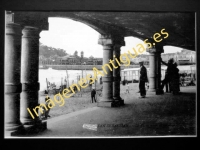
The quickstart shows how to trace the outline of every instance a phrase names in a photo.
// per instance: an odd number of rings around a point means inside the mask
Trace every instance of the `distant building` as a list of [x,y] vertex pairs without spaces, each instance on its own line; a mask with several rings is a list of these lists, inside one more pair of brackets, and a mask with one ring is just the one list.
[[[169,59],[171,58],[175,59],[173,60],[179,64],[195,64],[196,62],[196,52],[194,51],[187,50],[183,49],[181,52],[173,53],[162,53],[161,56],[163,61],[168,62]],[[132,65],[136,64],[137,66],[139,63],[139,61],[143,61],[145,65],[149,65],[149,55],[147,54],[141,54],[134,58],[131,58],[129,54],[127,54],[127,55],[130,60]],[[123,61],[126,61],[126,56],[123,55],[122,58]],[[133,56],[135,55],[133,54],[132,54]]]
[[[140,61],[143,61],[144,63],[144,65],[148,65],[149,63],[149,55],[145,54],[141,54],[134,58],[130,58],[132,57],[128,54],[127,55],[128,57],[131,62],[131,65],[138,65]],[[125,57],[127,56],[122,55],[122,60],[125,62],[127,58]],[[132,54],[133,56],[135,55],[133,54]]]
[[196,62],[196,52],[194,51],[187,50],[183,49],[181,52],[173,53],[163,53],[161,56],[163,61],[168,62],[169,59],[171,58],[175,59],[173,60],[179,64],[195,64]]
[[41,58],[40,60],[40,64],[45,65],[79,65],[83,64],[88,65],[102,65],[103,59],[104,58],[95,58],[92,56],[88,57],[90,58],[84,57],[84,53],[82,50],[81,55],[82,56],[78,56],[78,52],[76,50],[73,55],[68,55],[61,57],[57,56],[56,58],[47,58],[49,59]]
[[[82,51],[79,57],[77,50],[76,52],[75,50],[74,55],[69,55],[61,57],[57,56],[49,58],[44,58],[46,57],[40,56],[39,59],[40,65],[78,65],[82,64],[91,65],[102,65],[103,63],[103,58],[96,58],[92,56],[88,57],[90,58],[84,57],[84,52]],[[183,49],[181,52],[173,53],[162,53],[161,56],[163,61],[168,62],[169,59],[171,58],[175,59],[173,60],[179,64],[196,64],[196,52],[194,51],[187,50]],[[141,54],[134,58],[131,58],[129,54],[127,54],[128,57],[131,63],[131,65],[138,65],[140,60],[144,62],[144,65],[149,65],[149,55],[147,54]],[[122,55],[122,60],[125,62],[127,58],[125,57],[127,56]],[[132,55],[134,55],[133,53]]]

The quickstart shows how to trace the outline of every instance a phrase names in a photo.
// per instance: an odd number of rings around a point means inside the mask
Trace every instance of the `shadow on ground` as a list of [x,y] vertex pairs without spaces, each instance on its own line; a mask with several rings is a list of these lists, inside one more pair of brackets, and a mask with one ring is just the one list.
[[[143,99],[138,99],[139,93],[136,93],[138,85],[136,84],[130,84],[130,93],[128,94],[125,93],[125,87],[121,87],[121,97],[123,97],[125,101],[125,105],[120,107],[114,108],[105,108],[99,107],[87,108],[86,110],[82,110],[78,113],[71,113],[71,117],[69,114],[63,115],[60,120],[53,119],[47,123],[48,130],[38,134],[33,137],[110,137],[149,136],[186,136],[190,135],[195,136],[196,134],[196,96],[195,92],[196,87],[181,87],[181,95],[173,95],[170,93],[166,93],[163,95],[157,95],[147,92],[147,98]],[[83,124],[90,124],[97,125],[97,129],[94,130],[83,128]]]

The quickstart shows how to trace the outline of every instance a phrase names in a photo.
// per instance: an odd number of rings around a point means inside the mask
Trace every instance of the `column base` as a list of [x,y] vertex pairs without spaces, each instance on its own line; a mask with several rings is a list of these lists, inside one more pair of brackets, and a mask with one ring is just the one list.
[[25,136],[39,133],[45,131],[47,128],[47,120],[39,122],[34,125],[25,125],[19,130],[13,132],[11,131],[6,131],[5,134],[6,137],[17,136]]
[[160,95],[164,94],[164,91],[161,89],[156,89],[156,95]]
[[118,101],[120,104],[120,106],[123,106],[124,104],[124,99],[123,99],[120,97],[113,97],[114,101]]
[[121,106],[121,102],[119,101],[101,101],[97,103],[97,106],[100,107],[117,107]]
[[156,89],[148,89],[148,92],[156,92]]
[[122,106],[124,105],[124,99],[122,99],[118,101],[121,107]]
[[33,134],[37,133],[42,132],[47,129],[47,120],[43,120],[39,122],[38,122],[34,125],[24,125],[25,131],[25,133],[26,135]]
[[7,137],[16,136],[20,135],[25,134],[25,130],[23,126],[20,126],[17,130],[13,131],[9,131],[7,130],[5,131],[5,135],[3,136]]

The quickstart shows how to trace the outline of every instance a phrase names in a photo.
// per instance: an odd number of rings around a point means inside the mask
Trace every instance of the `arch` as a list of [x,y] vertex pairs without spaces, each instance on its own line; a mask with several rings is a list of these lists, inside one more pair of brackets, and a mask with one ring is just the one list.
[[[140,38],[133,36],[125,36],[124,38],[125,46],[121,47],[120,50],[121,48],[121,53],[126,53],[131,52],[133,54],[135,53],[133,49],[133,48],[137,49],[136,45],[137,46],[139,44],[143,44],[144,40],[144,39],[140,37]],[[131,62],[136,62],[138,57],[140,57],[140,55],[138,55],[137,58],[131,59]],[[144,54],[147,54],[145,51]]]
[[[104,35],[109,35],[125,37],[129,37],[130,36],[131,37],[137,38],[143,41],[146,39],[148,39],[148,37],[141,35],[140,34],[136,32],[132,33],[128,33],[129,36],[128,35],[124,33],[123,35],[121,31],[125,31],[128,29],[121,27],[119,27],[114,25],[108,24],[104,22],[99,22],[99,24],[96,23],[93,19],[93,18],[90,19],[82,18],[75,16],[70,16],[71,14],[66,16],[58,15],[49,15],[48,18],[54,18],[52,17],[58,18],[69,19],[73,21],[76,21],[83,24],[88,26],[99,33],[99,34]],[[152,39],[149,39],[149,41],[153,42]]]
[[[90,27],[96,31],[100,34],[107,34],[107,32],[100,28],[96,26],[88,21],[86,21],[82,19],[78,18],[80,19],[70,17],[66,17],[56,16],[58,17],[54,16],[53,17],[57,18],[70,19],[70,20],[79,22]],[[51,17],[50,15],[49,17]]]
[[126,36],[123,38],[136,38],[142,41],[146,40],[145,39],[144,37],[130,36]]
[[[179,48],[186,49],[186,48],[187,47],[178,45],[172,44],[165,44],[162,46],[171,46]],[[196,50],[190,49],[192,48],[188,46],[187,50],[194,51]]]
[[[124,37],[132,37],[137,38],[143,41],[146,39],[148,39],[147,37],[139,34],[137,32],[133,33],[129,33],[129,36],[128,36],[124,33],[123,35],[121,31],[125,31],[126,29],[127,28],[119,27],[109,24],[104,23],[106,22],[99,22],[98,26],[97,23],[91,19],[82,18],[73,16],[73,17],[57,15],[50,15],[47,17],[54,18],[54,17],[57,18],[70,19],[70,20],[78,22],[88,26],[99,33],[101,35],[112,35],[114,37],[119,37],[117,36]],[[149,39],[149,42],[153,43],[152,39]]]

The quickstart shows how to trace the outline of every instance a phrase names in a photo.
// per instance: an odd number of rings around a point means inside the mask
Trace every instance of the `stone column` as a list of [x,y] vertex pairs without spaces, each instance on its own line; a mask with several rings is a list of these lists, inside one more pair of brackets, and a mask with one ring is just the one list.
[[[120,66],[116,63],[118,62],[114,61],[114,65],[119,67],[115,69],[113,69],[113,75],[114,79],[113,86],[113,98],[115,101],[119,101],[120,105],[124,105],[124,101],[120,96],[120,83],[121,79],[120,72],[121,71]],[[119,38],[115,38],[114,41],[114,47],[113,56],[119,60],[120,60],[120,56],[121,46],[125,46],[125,42],[123,37]]]
[[[22,39],[22,46],[21,75],[22,90],[21,97],[21,106],[20,119],[27,131],[37,129],[41,124],[41,122],[32,109],[39,105],[38,100],[38,96],[39,84],[38,80],[39,62],[39,30],[36,28],[28,26],[26,26],[22,31],[23,34]],[[28,107],[30,111],[31,111],[34,117],[34,118],[31,116],[27,109]]]
[[11,23],[11,22],[6,24],[5,39],[5,90],[5,98],[4,103],[5,101],[4,109],[5,107],[5,134],[9,136],[12,135],[16,134],[22,131],[23,127],[20,121],[20,95],[21,91],[20,74],[21,54],[21,27],[19,24]]
[[149,56],[149,90],[147,91],[151,92],[155,92],[156,90],[156,60],[155,53],[155,49],[151,48],[153,49],[147,49],[150,51],[146,51],[150,53]]
[[[104,77],[102,77],[103,85],[102,99],[100,101],[97,105],[103,107],[113,107],[115,104],[115,102],[113,98],[113,72],[109,70],[110,69],[106,67],[107,74],[104,73]],[[100,35],[100,37],[98,41],[98,44],[101,44],[103,47],[103,65],[108,64],[111,65],[109,66],[113,69],[111,64],[109,64],[109,63],[110,58],[112,61],[113,57],[113,40],[111,36],[109,35]]]
[[156,44],[155,49],[156,47],[156,95],[159,95],[164,93],[163,89],[161,89],[161,59],[160,61],[161,53],[163,53],[164,52],[163,47],[164,46]]
[[161,63],[159,57],[160,59],[160,55],[163,51],[163,48],[160,48],[163,46],[158,46],[151,48],[147,49],[147,52],[151,53],[149,55],[149,69],[150,67],[149,72],[149,90],[147,91],[152,92],[156,92],[156,94],[161,94],[163,93],[161,89],[160,90],[161,80]]

